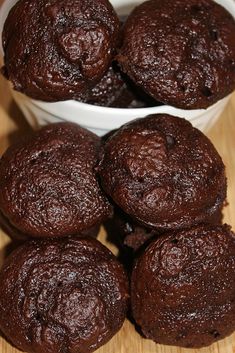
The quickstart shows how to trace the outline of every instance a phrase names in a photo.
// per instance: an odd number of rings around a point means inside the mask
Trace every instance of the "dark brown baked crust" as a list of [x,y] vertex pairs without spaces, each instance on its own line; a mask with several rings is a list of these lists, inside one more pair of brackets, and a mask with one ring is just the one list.
[[4,26],[3,35],[3,45],[5,56],[4,60],[5,64],[3,71],[6,77],[12,82],[15,89],[24,93],[33,98],[46,101],[56,101],[75,98],[99,81],[105,73],[109,66],[112,59],[118,38],[119,26],[119,20],[112,6],[108,0],[68,0],[59,2],[55,0],[19,0],[10,12]]
[[106,74],[102,78],[91,90],[86,92],[86,95],[80,98],[79,100],[86,103],[99,106],[112,107],[124,108],[128,108],[134,98],[134,94],[129,91],[123,79],[120,71],[115,67],[111,64]]
[[111,212],[111,206],[100,188],[94,169],[97,163],[100,147],[100,138],[94,134],[73,123],[59,123],[49,125],[12,146],[5,152],[0,161],[0,207],[1,211],[11,224],[22,232],[32,237],[65,236],[81,233],[101,223]]
[[124,27],[123,44],[117,58],[122,68],[132,79],[136,83],[157,100],[184,109],[206,108],[227,95],[235,89],[235,43],[234,39],[235,27],[235,22],[232,16],[222,7],[212,0],[151,0],[145,2],[136,8],[128,18]]
[[55,239],[27,242],[12,253],[6,261],[0,273],[0,328],[5,335],[17,348],[30,353],[40,353],[45,352],[56,353],[60,352],[67,353],[79,352],[84,353],[90,353],[105,343],[121,328],[126,315],[128,296],[128,286],[127,279],[122,266],[108,249],[96,240],[91,238],[70,238],[66,239]]
[[220,156],[208,138],[195,128],[186,120],[166,115],[153,115],[125,125],[110,137],[104,145],[104,154],[99,166],[99,172],[104,189],[121,209],[135,219],[150,228],[161,230],[183,228],[205,222],[220,211],[226,196],[226,185],[225,168]]
[[112,226],[113,232],[121,249],[126,251],[128,247],[134,251],[134,252],[138,250],[146,243],[152,238],[160,235],[160,232],[145,227],[135,221],[130,217],[120,210],[116,208],[114,215],[112,219],[108,220],[110,227]]
[[110,107],[117,108],[140,108],[160,105],[160,103],[156,101],[133,83],[127,76],[122,73],[115,63],[113,63],[107,72],[102,78],[90,91],[88,89],[85,95],[81,96],[78,100],[89,104],[100,106]]
[[[3,215],[1,211],[0,212],[0,226],[5,233],[14,241],[17,240],[15,241],[23,242],[29,239],[29,235],[25,234],[21,232],[9,222],[7,218]],[[95,238],[98,236],[100,229],[100,223],[97,225],[96,225],[89,229],[83,231],[78,234],[75,235],[77,236],[90,236]]]
[[[121,248],[126,247],[130,248],[135,252],[142,248],[142,247],[147,245],[152,238],[159,237],[163,232],[149,228],[145,227],[134,220],[130,217],[119,210],[115,210],[113,218],[108,221],[109,223],[113,222],[113,229],[115,229],[115,233],[119,239],[118,238]],[[204,221],[208,224],[221,225],[223,216],[222,214],[222,210],[219,209],[217,213],[215,213],[210,217],[209,217]]]
[[222,226],[200,226],[187,230],[169,233],[153,241],[136,262],[132,273],[131,294],[132,312],[137,323],[146,337],[152,339],[157,343],[187,347],[200,347],[209,345],[216,341],[225,337],[235,331],[235,234],[231,232],[228,225]]

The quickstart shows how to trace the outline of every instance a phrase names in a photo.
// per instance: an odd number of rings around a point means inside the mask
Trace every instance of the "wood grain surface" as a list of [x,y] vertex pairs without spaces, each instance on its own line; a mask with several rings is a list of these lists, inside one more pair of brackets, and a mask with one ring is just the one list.
[[[226,166],[228,181],[228,205],[224,211],[224,221],[232,226],[235,232],[235,93],[232,98],[224,112],[208,135],[221,155]],[[235,334],[209,347],[198,350],[176,348],[167,346],[157,345],[150,341],[140,337],[130,322],[127,319],[123,327],[117,335],[107,344],[96,352],[99,353],[184,353],[188,352],[195,353],[235,353]],[[0,154],[2,154],[10,143],[17,140],[17,138],[30,130],[22,115],[12,100],[7,82],[0,76]],[[0,230],[0,266],[9,251],[10,240],[6,234]],[[20,352],[14,348],[2,338],[0,338],[0,353],[15,353]],[[100,232],[99,239],[108,246],[111,250],[115,252],[114,246],[106,241],[104,232]]]

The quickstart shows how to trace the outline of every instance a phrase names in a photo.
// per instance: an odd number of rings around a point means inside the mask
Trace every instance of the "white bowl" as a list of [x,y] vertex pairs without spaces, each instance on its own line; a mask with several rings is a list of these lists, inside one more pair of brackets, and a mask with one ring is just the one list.
[[[34,127],[39,126],[60,121],[73,121],[83,126],[101,136],[114,129],[118,128],[122,125],[136,118],[144,117],[150,114],[169,114],[185,118],[191,122],[194,126],[205,132],[209,130],[216,121],[224,109],[230,97],[226,97],[207,109],[184,110],[165,105],[147,108],[125,109],[101,107],[78,102],[73,100],[50,103],[34,100],[18,92],[12,90],[13,97],[28,121]],[[111,0],[111,2],[120,15],[125,15],[138,4],[144,0]],[[2,29],[6,18],[10,9],[18,0],[5,0],[0,10],[0,33],[2,33]],[[224,7],[235,17],[235,0],[215,0]],[[0,51],[3,56],[2,44],[0,38]]]

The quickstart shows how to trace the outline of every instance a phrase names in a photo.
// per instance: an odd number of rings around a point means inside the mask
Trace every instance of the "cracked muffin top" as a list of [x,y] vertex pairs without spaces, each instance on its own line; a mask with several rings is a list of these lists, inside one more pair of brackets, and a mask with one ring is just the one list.
[[28,353],[73,353],[77,352],[84,353],[92,352],[110,340],[115,333],[121,328],[125,318],[129,296],[127,277],[122,266],[111,252],[94,238],[71,238],[34,240],[26,242],[9,256],[0,272],[0,329],[16,347]]
[[229,12],[212,0],[151,0],[143,3],[134,9],[125,23],[123,33],[123,42],[117,59],[124,72],[128,74],[132,80],[158,101],[172,105],[179,108],[188,109],[197,109],[206,108],[235,90],[235,43],[234,39],[235,27],[235,21]]
[[114,54],[119,32],[119,20],[112,6],[108,0],[68,0],[64,1],[48,0],[19,0],[11,10],[4,25],[3,35],[4,63],[3,73],[13,84],[15,89],[35,99],[46,101],[57,101],[69,99],[75,99],[100,80],[108,69]]
[[225,168],[221,158],[209,139],[201,132],[195,128],[186,120],[168,115],[152,115],[145,118],[136,120],[123,126],[105,142],[103,154],[98,168],[102,186],[107,193],[123,211],[144,225],[153,229],[162,230],[187,227],[196,224],[205,222],[220,211],[226,196],[226,186]]
[[99,224],[111,214],[112,209],[106,197],[100,187],[94,170],[97,163],[100,150],[100,138],[94,134],[74,123],[58,123],[49,125],[23,139],[9,148],[0,159],[0,209],[5,219],[26,236],[37,237],[66,236],[85,232]]
[[131,282],[131,295],[132,313],[137,323],[146,337],[153,340],[157,343],[191,348],[207,346],[231,334],[235,329],[235,304],[234,300],[235,294],[235,235],[227,225],[220,226],[204,225],[194,227],[187,230],[170,232],[153,241],[137,260],[133,270]]

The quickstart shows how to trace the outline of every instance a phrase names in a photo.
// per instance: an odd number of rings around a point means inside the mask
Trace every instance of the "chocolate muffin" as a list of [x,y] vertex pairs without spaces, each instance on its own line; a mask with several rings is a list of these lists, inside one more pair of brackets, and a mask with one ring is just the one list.
[[3,215],[11,225],[26,235],[33,237],[52,237],[65,236],[82,233],[99,224],[111,214],[111,207],[106,197],[101,190],[94,171],[100,150],[100,138],[87,130],[73,123],[60,123],[49,125],[11,146],[0,159],[0,209]]
[[187,121],[183,119],[167,115],[153,115],[132,122],[123,126],[105,142],[103,156],[99,166],[99,172],[102,184],[106,192],[122,210],[134,219],[147,227],[158,230],[177,229],[189,227],[195,224],[206,222],[221,210],[226,196],[226,186],[225,167],[219,155],[209,139]]
[[235,43],[234,39],[235,27],[235,22],[232,16],[221,6],[211,0],[149,0],[135,8],[125,23],[123,34],[123,43],[117,59],[123,69],[132,79],[136,83],[157,100],[184,109],[193,109],[206,108],[235,90]]
[[153,340],[157,343],[193,348],[206,346],[231,334],[235,329],[235,234],[231,232],[230,227],[226,225],[220,226],[204,225],[181,231],[174,231],[153,241],[137,260],[132,273],[131,292],[131,300],[133,316],[146,337]]
[[84,353],[92,352],[110,340],[122,326],[126,315],[128,296],[128,288],[127,279],[122,266],[116,259],[109,250],[96,240],[91,238],[64,238],[62,239],[46,239],[39,241],[34,240],[27,242],[12,253],[6,261],[0,273],[0,328],[6,337],[18,348],[28,353],[56,353],[60,352],[67,353],[79,352]]
[[119,27],[119,20],[112,6],[108,0],[68,0],[64,1],[48,0],[19,0],[10,12],[5,23],[3,33],[3,47],[5,55],[4,59],[5,65],[2,73],[12,82],[15,89],[26,94],[32,98],[47,101],[59,101],[78,97],[97,83],[103,76],[107,70],[112,60],[118,39]]

